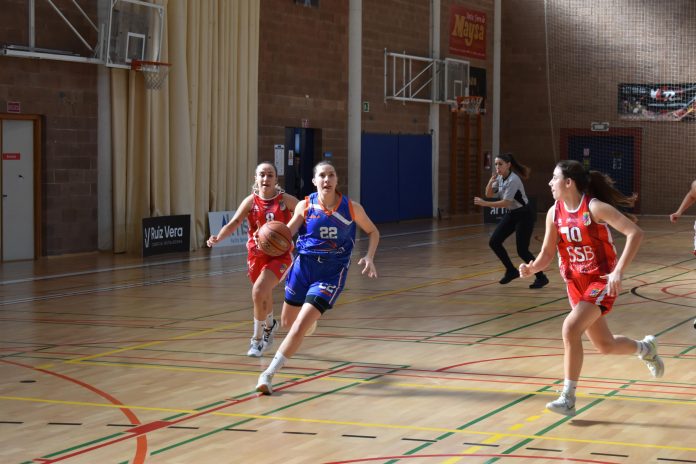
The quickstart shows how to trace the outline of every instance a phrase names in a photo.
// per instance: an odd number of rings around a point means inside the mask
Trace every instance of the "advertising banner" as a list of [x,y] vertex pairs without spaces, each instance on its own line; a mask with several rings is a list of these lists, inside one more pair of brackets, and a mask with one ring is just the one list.
[[454,5],[450,7],[449,36],[449,53],[455,55],[484,59],[486,58],[486,13],[472,10],[459,5]]
[[[211,235],[215,235],[233,218],[236,211],[217,211],[208,213],[209,225]],[[248,224],[246,220],[244,220],[234,233],[222,241],[217,243],[214,247],[232,246],[245,245],[248,239]]]
[[668,84],[629,84],[619,84],[618,91],[618,109],[619,119],[626,120],[653,121],[696,121],[696,83]]
[[190,215],[178,215],[174,216],[166,216],[143,218],[142,222],[143,236],[143,242],[142,253],[144,257],[171,252],[187,252],[190,248]]

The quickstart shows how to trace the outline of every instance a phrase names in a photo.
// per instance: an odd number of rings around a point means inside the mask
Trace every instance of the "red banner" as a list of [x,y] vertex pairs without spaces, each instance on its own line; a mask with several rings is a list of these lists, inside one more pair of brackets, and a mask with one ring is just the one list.
[[450,11],[450,36],[449,53],[455,55],[484,59],[486,58],[486,15],[484,12],[474,11],[461,6],[451,6]]

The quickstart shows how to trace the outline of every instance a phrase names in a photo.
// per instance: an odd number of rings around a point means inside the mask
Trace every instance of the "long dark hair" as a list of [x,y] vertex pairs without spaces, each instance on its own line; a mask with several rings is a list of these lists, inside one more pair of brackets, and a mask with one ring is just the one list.
[[[586,193],[591,197],[596,198],[617,208],[630,208],[634,206],[637,199],[637,194],[633,193],[630,197],[625,195],[614,187],[615,181],[607,175],[599,171],[593,170],[586,170],[581,163],[575,160],[562,160],[555,165],[561,169],[564,178],[568,178],[574,180],[579,192]],[[623,214],[635,221],[635,216],[622,210]]]
[[522,179],[527,180],[531,172],[530,168],[520,163],[514,158],[513,154],[508,152],[509,153],[501,153],[495,157],[498,158],[506,162],[511,163],[511,169],[519,175]]

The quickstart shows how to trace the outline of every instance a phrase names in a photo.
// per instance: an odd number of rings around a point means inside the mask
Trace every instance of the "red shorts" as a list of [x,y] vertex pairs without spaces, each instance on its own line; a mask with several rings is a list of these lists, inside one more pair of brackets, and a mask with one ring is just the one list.
[[581,301],[585,301],[600,307],[602,314],[608,313],[612,308],[616,297],[607,295],[606,280],[600,278],[596,275],[586,275],[581,276],[574,276],[572,279],[566,280],[568,297],[572,307],[574,307]]
[[290,251],[280,256],[272,257],[260,252],[256,252],[252,249],[248,254],[247,265],[248,263],[248,275],[252,283],[255,283],[263,270],[267,269],[274,273],[280,282],[292,261],[292,257]]

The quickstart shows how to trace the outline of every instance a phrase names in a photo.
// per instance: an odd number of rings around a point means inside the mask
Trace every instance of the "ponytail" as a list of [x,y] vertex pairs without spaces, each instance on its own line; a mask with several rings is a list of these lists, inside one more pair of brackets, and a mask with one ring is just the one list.
[[495,157],[498,158],[506,162],[511,163],[511,170],[515,172],[518,176],[524,180],[527,180],[531,172],[530,168],[520,163],[514,158],[513,154],[508,152],[509,153],[501,153]]
[[[633,208],[637,199],[637,193],[627,196],[614,187],[615,181],[607,175],[599,171],[593,170],[586,170],[579,161],[572,160],[562,160],[557,165],[561,170],[564,178],[568,178],[574,180],[579,191],[608,204],[618,209],[623,208]],[[635,222],[636,220],[635,216],[622,210],[621,212]]]

